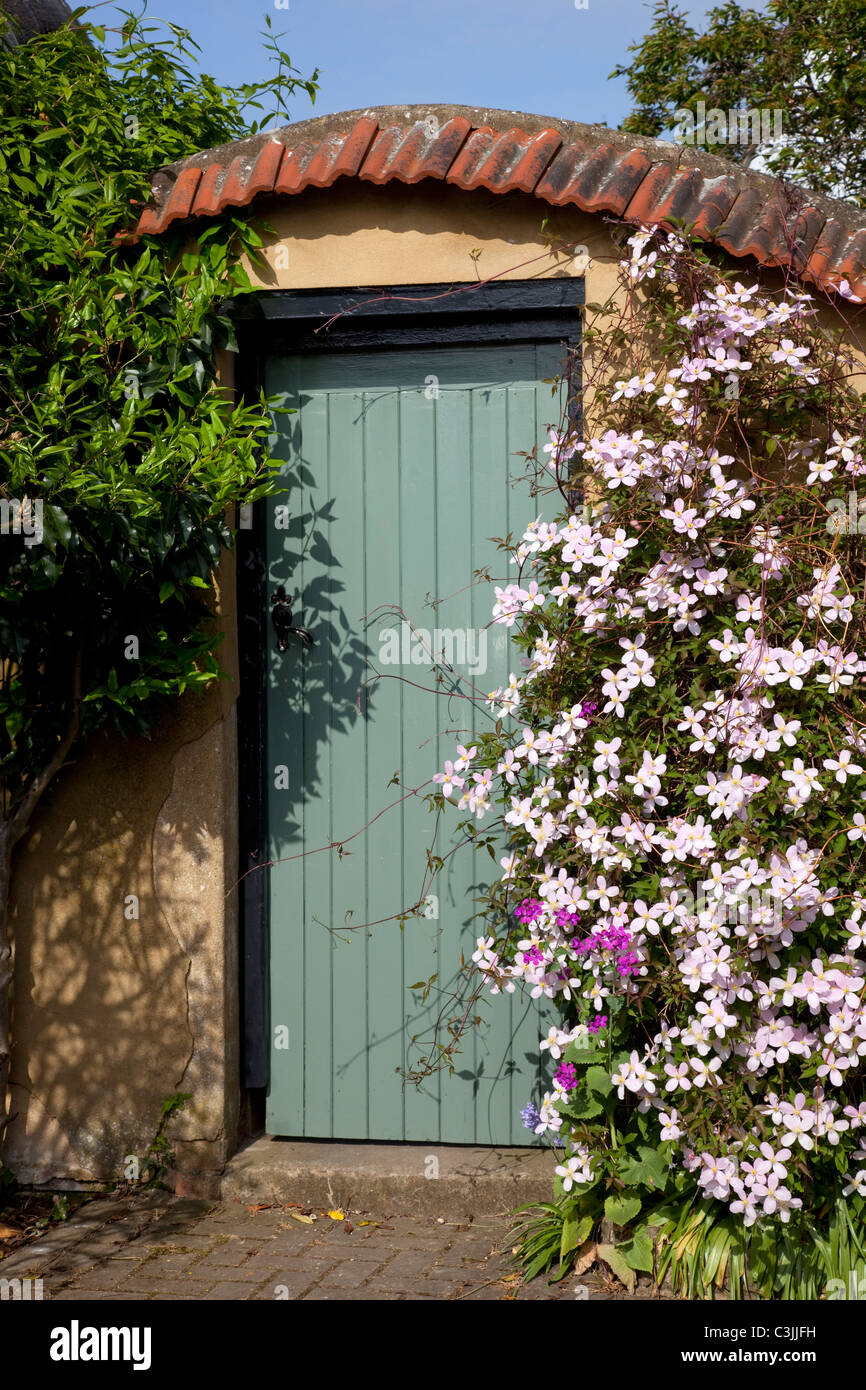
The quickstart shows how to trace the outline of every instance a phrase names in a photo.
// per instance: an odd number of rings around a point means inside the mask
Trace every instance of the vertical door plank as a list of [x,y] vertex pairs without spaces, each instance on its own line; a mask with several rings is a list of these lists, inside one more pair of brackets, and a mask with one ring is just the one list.
[[[365,709],[366,763],[365,796],[362,824],[369,824],[372,818],[402,795],[403,787],[388,785],[400,762],[399,743],[395,752],[395,732],[400,729],[402,690],[399,681],[400,667],[390,662],[392,640],[400,646],[402,598],[400,552],[400,502],[399,395],[395,390],[368,391],[364,398],[371,403],[366,446],[368,534],[375,527],[366,551],[366,597],[363,611],[365,647],[372,665],[363,676],[371,685],[362,700]],[[371,1138],[397,1140],[404,1138],[403,1091],[399,1073],[403,1066],[406,1007],[403,954],[404,937],[396,917],[404,908],[400,867],[402,813],[398,807],[378,818],[354,848],[366,858],[368,869],[367,921],[371,923],[368,939],[368,1083]]]

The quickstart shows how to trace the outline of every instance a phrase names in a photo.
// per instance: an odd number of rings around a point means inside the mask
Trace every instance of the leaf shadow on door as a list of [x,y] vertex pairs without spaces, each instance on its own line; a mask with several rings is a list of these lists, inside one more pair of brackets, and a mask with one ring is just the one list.
[[[329,543],[328,527],[338,517],[339,499],[331,496],[317,506],[309,490],[310,470],[302,458],[286,476],[291,517],[280,533],[285,545],[279,561],[270,566],[269,595],[282,583],[292,606],[293,624],[307,628],[315,644],[307,650],[297,637],[290,637],[288,651],[277,656],[274,631],[268,632],[271,654],[269,684],[277,707],[286,713],[275,730],[272,718],[271,749],[278,763],[288,769],[288,791],[272,808],[272,824],[283,841],[299,844],[302,826],[298,813],[303,801],[317,796],[323,783],[319,764],[334,731],[348,732],[357,721],[371,718],[373,713],[373,696],[358,700],[373,652],[347,608],[348,586],[340,574],[341,562]],[[305,564],[315,571],[306,583],[302,582]]]

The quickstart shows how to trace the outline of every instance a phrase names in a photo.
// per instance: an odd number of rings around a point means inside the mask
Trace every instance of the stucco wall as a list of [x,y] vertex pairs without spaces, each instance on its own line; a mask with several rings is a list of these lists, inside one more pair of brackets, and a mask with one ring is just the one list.
[[[17,1114],[7,1135],[3,1159],[23,1183],[111,1181],[120,1177],[126,1154],[142,1154],[156,1129],[163,1099],[179,1089],[193,1094],[186,1111],[169,1127],[180,1169],[205,1176],[217,1173],[234,1147],[238,1109],[236,896],[231,892],[237,861],[236,671],[233,561],[227,556],[219,572],[217,618],[226,633],[220,656],[231,678],[204,694],[186,697],[151,741],[122,742],[106,734],[78,751],[47,796],[16,859],[12,921],[16,964],[12,1100]],[[275,231],[265,249],[266,267],[251,270],[255,282],[267,288],[408,284],[586,274],[586,303],[604,302],[615,287],[618,256],[606,219],[546,206],[522,194],[467,193],[443,184],[377,186],[347,180],[262,209]],[[138,920],[124,916],[124,902],[132,893],[140,899]],[[565,242],[589,257],[576,262],[572,250],[550,250]]]
[[126,1155],[143,1156],[158,1124],[163,1099],[180,1090],[193,1094],[188,1109],[171,1128],[180,1164],[189,1170],[219,1170],[236,1130],[237,1095],[234,1003],[226,1006],[227,983],[237,975],[234,897],[225,898],[235,876],[236,813],[235,660],[233,648],[234,566],[230,557],[222,565],[217,594],[218,620],[227,630],[220,657],[234,679],[183,700],[152,738],[123,741],[106,733],[79,749],[48,793],[16,858],[11,922],[15,951],[12,1102],[15,1112],[3,1158],[20,1181],[41,1184],[120,1179]]
[[605,220],[570,209],[558,210],[520,193],[467,192],[435,181],[409,186],[393,182],[382,187],[356,180],[345,180],[325,189],[310,188],[294,199],[258,203],[261,215],[276,234],[264,244],[268,270],[251,270],[252,279],[266,288],[325,287],[331,285],[375,286],[475,279],[576,275],[581,273],[568,249],[551,252],[550,242],[587,247],[593,260],[586,298],[599,297],[604,275],[612,286],[616,256]]

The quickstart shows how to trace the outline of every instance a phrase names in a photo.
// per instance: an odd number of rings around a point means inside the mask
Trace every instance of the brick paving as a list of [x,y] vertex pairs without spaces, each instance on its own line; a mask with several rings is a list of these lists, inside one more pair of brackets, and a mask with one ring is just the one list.
[[[44,1298],[59,1301],[238,1300],[345,1301],[612,1299],[628,1295],[596,1270],[549,1285],[544,1276],[526,1285],[509,1257],[507,1215],[455,1222],[436,1218],[349,1212],[345,1220],[332,1220],[327,1213],[276,1205],[254,1210],[234,1203],[215,1205],[158,1193],[134,1198],[93,1202],[50,1236],[0,1262],[0,1276],[38,1275],[44,1279]],[[648,1287],[636,1296],[652,1297]]]

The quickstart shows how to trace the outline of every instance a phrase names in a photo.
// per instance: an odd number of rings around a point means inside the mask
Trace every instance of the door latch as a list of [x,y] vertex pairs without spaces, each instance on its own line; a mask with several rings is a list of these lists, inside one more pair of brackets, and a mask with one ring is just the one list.
[[288,641],[290,633],[300,637],[308,649],[314,644],[314,640],[309,631],[302,627],[293,624],[293,617],[290,605],[284,587],[280,586],[271,598],[271,617],[277,638],[277,650],[282,653],[288,649]]

